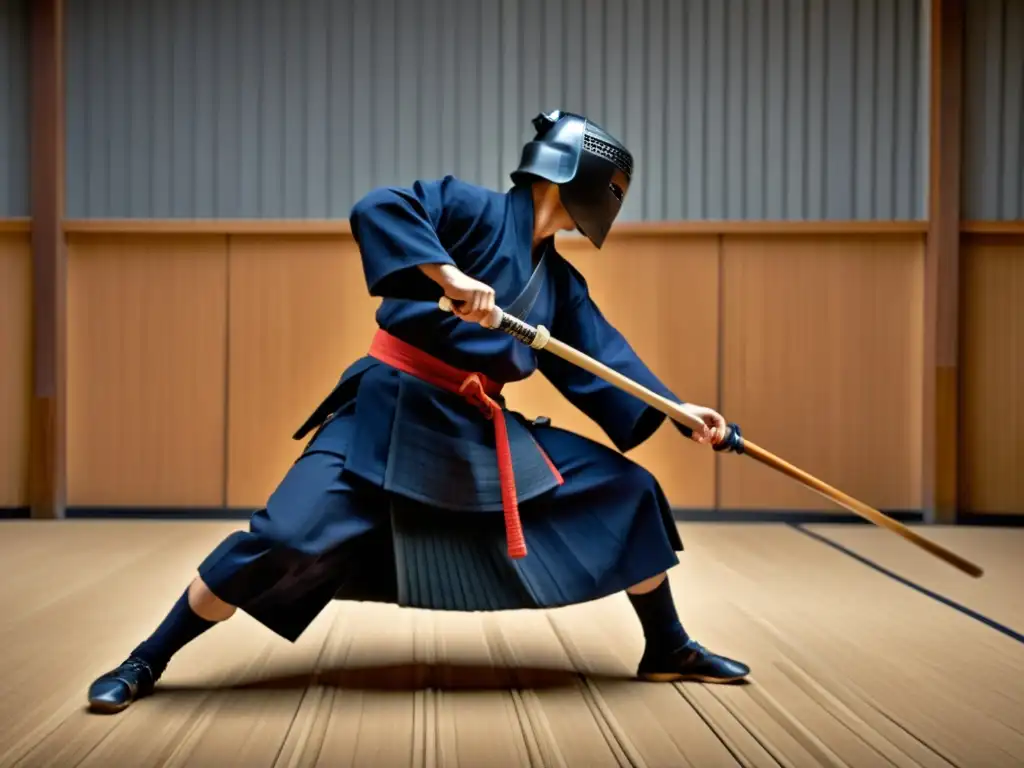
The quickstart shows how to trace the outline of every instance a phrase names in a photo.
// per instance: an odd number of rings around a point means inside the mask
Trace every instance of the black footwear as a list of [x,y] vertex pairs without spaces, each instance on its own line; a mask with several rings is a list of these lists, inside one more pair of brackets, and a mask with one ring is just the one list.
[[694,640],[690,640],[685,646],[670,654],[645,652],[638,669],[637,676],[644,680],[656,682],[693,681],[708,683],[732,683],[744,679],[750,672],[749,667],[742,663],[710,652]]
[[148,663],[136,657],[130,657],[115,669],[106,673],[93,682],[88,691],[89,706],[92,711],[105,714],[113,714],[123,710],[136,700],[152,694],[158,676]]

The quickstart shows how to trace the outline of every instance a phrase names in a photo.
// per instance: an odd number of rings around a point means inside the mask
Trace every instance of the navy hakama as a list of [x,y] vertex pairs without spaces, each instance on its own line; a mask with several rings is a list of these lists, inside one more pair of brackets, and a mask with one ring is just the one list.
[[674,566],[682,546],[667,500],[654,477],[622,454],[644,441],[663,423],[664,415],[605,382],[545,352],[538,353],[514,339],[439,311],[440,289],[416,268],[421,265],[449,263],[494,288],[498,305],[660,394],[679,401],[646,367],[593,303],[582,276],[546,242],[536,263],[532,251],[533,203],[527,187],[497,194],[449,177],[407,188],[377,190],[354,207],[351,219],[371,294],[385,297],[376,316],[381,330],[451,366],[506,384],[524,379],[538,369],[565,397],[603,427],[617,451],[575,434],[505,411],[527,557],[512,560],[507,553],[493,423],[468,401],[371,356],[358,360],[295,437],[317,431],[263,509],[252,515],[249,530],[231,535],[200,565],[200,575],[215,595],[243,610],[286,639],[295,640],[331,599],[375,601],[440,610],[480,611],[554,607],[588,601],[616,593]]

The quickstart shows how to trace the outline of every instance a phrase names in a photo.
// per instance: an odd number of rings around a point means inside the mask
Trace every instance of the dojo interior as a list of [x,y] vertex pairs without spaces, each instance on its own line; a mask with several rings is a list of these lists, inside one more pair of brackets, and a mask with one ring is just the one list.
[[[1024,3],[1019,0],[292,0],[150,0],[7,0],[0,4],[0,683],[0,766],[992,766],[1024,766],[1024,164]],[[113,718],[86,713],[85,688],[159,622],[205,553],[261,506],[303,446],[290,437],[350,363],[365,353],[376,323],[346,213],[371,188],[450,174],[503,190],[536,113],[561,108],[592,116],[634,150],[638,171],[622,216],[601,252],[579,237],[559,236],[557,248],[585,274],[595,300],[659,376],[686,400],[716,407],[758,445],[984,568],[978,580],[753,460],[683,441],[668,424],[630,456],[656,474],[675,510],[686,549],[671,577],[682,620],[703,643],[752,665],[747,685],[649,684],[631,679],[643,640],[624,595],[553,611],[457,615],[337,601],[293,646],[241,614],[180,652],[153,695]],[[508,390],[509,407],[608,444],[609,440],[538,375]]]

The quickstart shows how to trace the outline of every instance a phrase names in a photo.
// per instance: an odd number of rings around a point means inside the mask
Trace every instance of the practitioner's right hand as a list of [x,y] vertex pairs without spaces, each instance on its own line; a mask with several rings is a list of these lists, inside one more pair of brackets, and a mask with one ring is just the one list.
[[493,288],[470,277],[451,265],[445,265],[440,268],[438,282],[447,297],[452,300],[454,314],[466,321],[481,323],[490,318],[495,306],[495,292]]

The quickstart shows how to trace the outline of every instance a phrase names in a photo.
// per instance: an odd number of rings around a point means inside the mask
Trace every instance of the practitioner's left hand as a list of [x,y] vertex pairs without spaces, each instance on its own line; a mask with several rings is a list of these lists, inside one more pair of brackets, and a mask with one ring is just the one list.
[[694,429],[691,438],[698,443],[716,445],[726,438],[728,427],[723,416],[711,408],[687,404],[684,407],[687,412],[703,422],[705,426],[703,430]]

